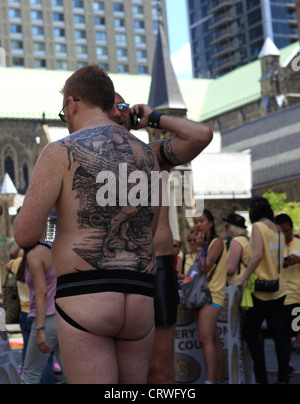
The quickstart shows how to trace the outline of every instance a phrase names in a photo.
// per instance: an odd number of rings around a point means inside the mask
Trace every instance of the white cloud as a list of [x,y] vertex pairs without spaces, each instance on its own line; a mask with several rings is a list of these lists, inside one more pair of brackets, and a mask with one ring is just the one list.
[[182,48],[172,55],[171,56],[172,63],[175,71],[175,73],[178,79],[188,79],[192,78],[191,50],[190,45],[191,44],[187,43],[186,43]]

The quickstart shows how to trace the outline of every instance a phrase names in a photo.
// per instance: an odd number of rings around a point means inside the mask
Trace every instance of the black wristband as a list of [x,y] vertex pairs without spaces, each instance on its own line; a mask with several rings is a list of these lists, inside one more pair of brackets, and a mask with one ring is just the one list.
[[150,114],[148,122],[148,126],[152,128],[156,128],[161,129],[159,125],[160,119],[163,114],[164,116],[164,114],[157,111],[154,111]]

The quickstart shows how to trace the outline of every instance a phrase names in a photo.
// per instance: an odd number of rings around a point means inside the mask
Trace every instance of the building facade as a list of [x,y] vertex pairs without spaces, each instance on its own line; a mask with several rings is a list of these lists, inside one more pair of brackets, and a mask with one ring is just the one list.
[[1,0],[0,23],[0,45],[5,51],[5,62],[7,67],[19,67],[58,70],[75,70],[87,64],[96,63],[111,73],[138,74],[151,74],[152,63],[159,22],[163,22],[167,27],[165,0],[104,0],[100,1],[82,0]]
[[298,40],[298,31],[296,11],[296,5],[294,0],[187,0],[188,7],[193,71],[194,77],[218,77],[252,61],[256,60],[266,38],[270,38],[275,44],[280,49]]

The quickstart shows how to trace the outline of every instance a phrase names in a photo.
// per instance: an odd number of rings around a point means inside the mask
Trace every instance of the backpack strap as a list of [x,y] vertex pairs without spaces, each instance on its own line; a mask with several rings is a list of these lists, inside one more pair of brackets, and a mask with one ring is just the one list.
[[184,252],[183,257],[182,270],[183,275],[184,273],[186,261],[186,252]]
[[281,259],[280,252],[280,242],[281,244],[280,235],[280,231],[278,226],[278,241],[279,239],[278,244],[278,274],[280,274],[280,267],[281,265],[280,260],[281,262],[280,257]]
[[215,263],[215,265],[212,271],[211,272],[210,276],[207,279],[208,284],[212,279],[212,278],[216,271],[218,265],[223,254],[224,250],[224,244],[222,241],[223,246],[222,251]]

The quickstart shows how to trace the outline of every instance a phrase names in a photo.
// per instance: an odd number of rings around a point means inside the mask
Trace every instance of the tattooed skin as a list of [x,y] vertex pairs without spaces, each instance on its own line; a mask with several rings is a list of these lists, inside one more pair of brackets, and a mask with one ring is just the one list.
[[174,152],[173,152],[171,140],[173,139],[171,137],[164,142],[164,151],[167,157],[174,166],[177,166],[181,164],[181,163],[178,159]]
[[[139,141],[120,126],[105,126],[80,131],[60,141],[61,145],[67,149],[69,164],[69,172],[73,166],[74,174],[72,188],[79,203],[79,209],[77,213],[77,222],[80,229],[88,230],[80,244],[74,245],[73,251],[95,269],[124,269],[151,273],[155,266],[155,256],[153,246],[153,237],[151,228],[154,212],[151,206],[151,173],[155,168],[156,162],[151,148]],[[120,164],[126,164],[127,173],[126,180],[130,174],[138,170],[146,174],[148,178],[147,189],[141,190],[140,194],[147,192],[148,198],[147,206],[132,206],[128,204],[121,206],[119,189],[120,181],[119,174]],[[100,206],[97,202],[97,193],[101,187],[106,187],[107,192],[115,192],[116,202],[115,206]],[[109,189],[107,181],[101,184],[97,183],[97,174],[108,171],[115,176],[115,187]],[[127,195],[136,184],[127,183]],[[78,268],[79,271],[86,268]]]

